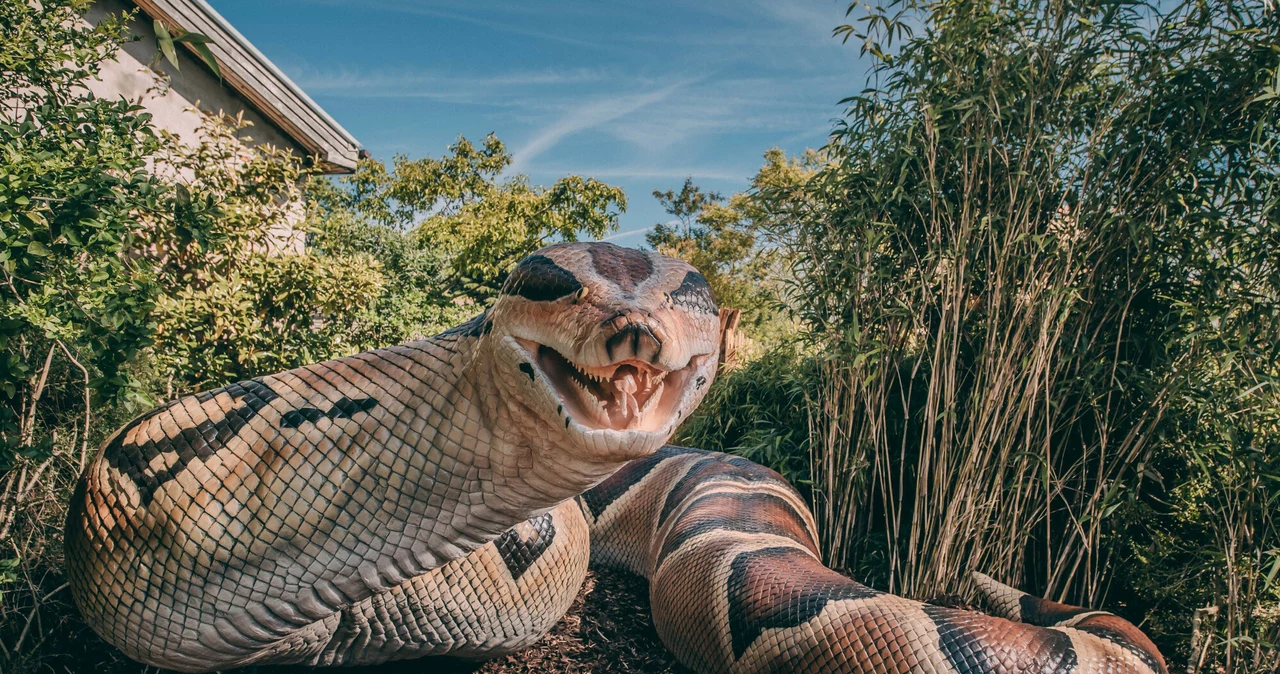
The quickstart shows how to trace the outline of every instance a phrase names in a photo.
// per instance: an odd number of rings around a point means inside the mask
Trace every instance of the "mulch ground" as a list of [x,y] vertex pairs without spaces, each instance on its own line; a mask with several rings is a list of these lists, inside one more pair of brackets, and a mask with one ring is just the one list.
[[472,671],[482,674],[572,674],[600,673],[617,674],[644,672],[685,674],[690,672],[675,660],[660,642],[651,622],[647,581],[625,572],[600,569],[591,571],[583,588],[567,615],[545,639],[526,650],[499,660],[487,662]]

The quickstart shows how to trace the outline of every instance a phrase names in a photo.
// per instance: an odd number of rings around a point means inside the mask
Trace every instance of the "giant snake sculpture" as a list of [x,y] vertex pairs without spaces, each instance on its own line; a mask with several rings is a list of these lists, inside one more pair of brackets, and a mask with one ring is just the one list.
[[67,524],[66,549],[71,592],[89,625],[130,657],[157,666],[196,673],[260,663],[363,664],[438,654],[483,658],[514,651],[537,641],[564,615],[584,579],[589,561],[623,567],[649,579],[654,624],[666,647],[697,672],[864,672],[1116,674],[1166,672],[1160,653],[1137,628],[1116,616],[1037,599],[980,575],[976,581],[1003,618],[923,604],[866,587],[822,566],[813,518],[798,495],[778,474],[741,458],[663,444],[701,400],[717,367],[718,311],[705,278],[683,261],[603,243],[573,243],[546,247],[520,262],[488,312],[435,338],[350,356],[179,399],[137,418],[112,436],[77,484]]

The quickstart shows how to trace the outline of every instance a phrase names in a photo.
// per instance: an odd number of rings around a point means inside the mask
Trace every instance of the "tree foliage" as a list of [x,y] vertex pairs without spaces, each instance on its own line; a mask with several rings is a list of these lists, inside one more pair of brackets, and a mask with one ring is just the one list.
[[572,241],[583,235],[599,237],[616,228],[618,215],[627,206],[624,191],[591,178],[568,175],[546,188],[531,185],[525,175],[503,176],[512,159],[502,142],[490,134],[480,147],[460,137],[445,157],[413,159],[397,155],[391,168],[376,160],[363,160],[355,174],[336,185],[315,184],[315,199],[326,215],[409,235],[413,246],[430,251],[444,262],[439,269],[443,285],[463,290],[461,294],[478,301],[492,297],[513,265],[530,252],[554,240]]
[[754,337],[772,341],[787,330],[787,321],[781,316],[784,308],[783,283],[789,274],[787,249],[772,244],[774,233],[789,228],[787,213],[795,208],[794,200],[803,198],[802,187],[823,162],[821,154],[813,151],[790,158],[777,148],[765,152],[763,165],[752,179],[747,190],[726,199],[717,192],[705,192],[688,177],[679,190],[654,191],[653,195],[673,218],[673,222],[656,224],[646,238],[647,244],[658,252],[688,261],[704,273],[720,306],[743,310],[743,324]]
[[396,156],[390,168],[375,159],[362,160],[354,174],[336,181],[316,177],[308,185],[310,248],[321,255],[371,254],[383,268],[384,289],[351,323],[350,339],[364,349],[433,334],[470,316],[495,295],[513,265],[532,251],[555,240],[574,240],[583,235],[598,237],[617,227],[617,217],[627,204],[622,190],[590,178],[568,175],[546,188],[531,185],[524,175],[504,176],[512,159],[502,142],[490,134],[480,147],[460,137],[441,158]]

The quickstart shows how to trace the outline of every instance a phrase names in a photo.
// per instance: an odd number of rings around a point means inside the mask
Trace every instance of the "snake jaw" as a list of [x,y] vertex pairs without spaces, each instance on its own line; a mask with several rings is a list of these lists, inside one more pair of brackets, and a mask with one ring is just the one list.
[[693,357],[683,368],[668,370],[637,358],[622,359],[604,366],[579,365],[550,346],[520,339],[518,343],[530,355],[564,410],[567,425],[577,424],[585,431],[632,431],[653,432],[664,431],[673,426],[693,373],[702,365],[702,357]]

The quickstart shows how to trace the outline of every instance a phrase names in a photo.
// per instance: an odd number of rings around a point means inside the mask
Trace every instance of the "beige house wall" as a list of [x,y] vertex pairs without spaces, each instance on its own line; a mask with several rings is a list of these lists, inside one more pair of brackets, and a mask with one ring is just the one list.
[[[156,77],[148,67],[157,50],[157,42],[150,18],[138,11],[130,25],[130,31],[141,39],[126,44],[118,53],[116,60],[103,68],[100,82],[93,82],[90,88],[98,97],[122,97],[142,104],[154,117],[156,126],[174,133],[189,142],[196,140],[196,132],[203,118],[192,108],[234,116],[241,114],[254,125],[244,133],[246,145],[268,144],[290,150],[305,157],[305,150],[231,88],[223,83],[186,49],[176,49],[180,69],[175,69],[165,60],[157,67],[169,76],[167,91],[156,89]],[[94,24],[106,15],[137,10],[134,4],[125,0],[96,0],[84,17]]]
[[[97,0],[85,15],[85,20],[96,24],[108,15],[129,11],[137,12],[129,26],[131,33],[141,39],[127,43],[100,72],[100,80],[91,81],[88,88],[99,98],[123,98],[140,105],[152,114],[154,125],[175,135],[184,143],[195,145],[203,139],[199,129],[209,113],[241,117],[252,124],[238,134],[245,146],[269,145],[287,150],[301,157],[306,156],[306,150],[262,114],[234,90],[221,81],[186,49],[176,49],[180,68],[176,69],[166,60],[156,67],[163,71],[168,81],[149,68],[158,46],[151,18],[136,10],[136,6],[125,0]],[[289,225],[278,227],[269,233],[273,251],[301,253],[306,245],[304,235],[293,228],[305,214],[301,203],[290,209],[293,216]]]

